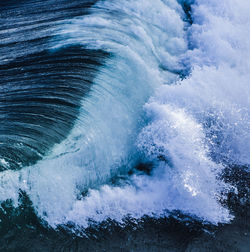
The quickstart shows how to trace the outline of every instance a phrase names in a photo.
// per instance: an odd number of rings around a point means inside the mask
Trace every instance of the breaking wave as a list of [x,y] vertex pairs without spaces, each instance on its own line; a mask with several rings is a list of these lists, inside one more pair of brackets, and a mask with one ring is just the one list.
[[[95,3],[84,16],[63,20],[53,30],[53,35],[50,40],[49,54],[55,55],[68,48],[90,51],[102,56],[102,61],[90,59],[81,67],[82,58],[78,56],[74,57],[74,53],[63,55],[60,62],[75,59],[79,70],[69,71],[69,77],[80,76],[82,70],[84,77],[93,70],[88,80],[93,83],[82,91],[82,86],[73,90],[81,93],[80,97],[70,98],[77,109],[66,110],[70,123],[60,129],[60,124],[64,122],[65,115],[61,113],[54,129],[59,130],[58,137],[45,147],[46,151],[41,152],[42,157],[29,165],[24,162],[20,170],[9,169],[8,164],[12,156],[3,157],[0,161],[4,168],[0,175],[0,201],[11,199],[17,206],[20,190],[25,191],[31,200],[38,216],[54,227],[70,223],[78,229],[87,227],[90,221],[99,222],[110,219],[122,222],[125,217],[140,218],[146,215],[156,217],[166,216],[172,211],[177,210],[196,218],[213,223],[228,222],[233,218],[228,209],[221,203],[226,193],[235,189],[220,178],[224,168],[231,165],[249,166],[250,135],[249,114],[250,42],[247,38],[250,25],[249,11],[250,5],[244,0],[216,1],[197,0],[193,1],[159,0],[116,1],[108,0]],[[151,171],[147,175],[135,168],[142,163]],[[49,62],[41,60],[47,72],[50,67]],[[65,100],[67,98],[63,92],[59,99]],[[65,111],[63,106],[56,113]],[[46,124],[42,131],[46,132]],[[59,82],[59,87],[65,85]]]

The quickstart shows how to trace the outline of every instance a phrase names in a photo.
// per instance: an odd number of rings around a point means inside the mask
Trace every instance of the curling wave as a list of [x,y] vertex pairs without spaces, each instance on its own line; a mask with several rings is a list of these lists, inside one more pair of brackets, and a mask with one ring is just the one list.
[[[25,191],[29,196],[38,215],[52,226],[73,223],[77,228],[87,227],[90,220],[99,222],[110,218],[121,222],[128,215],[137,218],[147,215],[159,217],[176,209],[211,223],[227,222],[232,219],[228,209],[220,204],[223,199],[223,195],[234,188],[222,181],[220,175],[226,165],[249,165],[249,89],[247,83],[249,79],[249,67],[248,57],[242,56],[250,53],[250,46],[245,34],[249,28],[248,5],[245,1],[205,1],[201,0],[193,1],[160,0],[114,1],[98,1],[86,15],[62,22],[53,30],[53,37],[50,41],[50,53],[55,54],[66,48],[78,45],[86,50],[106,53],[105,64],[99,64],[98,69],[94,67],[95,74],[88,92],[83,92],[77,102],[79,110],[68,112],[74,115],[73,126],[68,128],[67,138],[60,138],[42,160],[35,164],[16,171],[8,170],[0,173],[0,200],[12,199],[17,205],[19,189]],[[140,162],[149,163],[153,167],[150,175],[141,174],[133,168]],[[113,177],[124,175],[118,185],[111,185],[110,181]],[[131,176],[126,175],[131,169],[135,173]],[[232,12],[232,6],[239,8],[237,12]],[[60,124],[58,119],[55,129],[57,130]],[[232,29],[237,33],[231,36]],[[70,53],[65,61],[72,57]]]

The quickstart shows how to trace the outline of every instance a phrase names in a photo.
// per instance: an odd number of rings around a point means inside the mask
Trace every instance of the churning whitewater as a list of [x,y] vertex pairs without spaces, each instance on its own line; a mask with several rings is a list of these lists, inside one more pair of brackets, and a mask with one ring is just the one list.
[[[32,203],[37,215],[53,228],[70,223],[78,230],[88,227],[90,221],[98,223],[110,219],[122,222],[126,216],[138,219],[145,215],[159,218],[177,210],[200,220],[216,224],[228,222],[234,218],[222,203],[228,192],[238,193],[235,188],[222,180],[221,176],[225,167],[237,165],[249,166],[250,134],[250,89],[248,84],[250,77],[250,41],[248,37],[250,33],[250,6],[247,0],[196,0],[192,1],[170,0],[103,0],[91,5],[87,12],[74,18],[59,20],[50,32],[49,51],[50,55],[58,55],[64,48],[73,48],[70,54],[63,54],[60,59],[65,64],[72,58],[78,63],[85,59],[88,65],[70,72],[68,82],[73,80],[89,73],[92,86],[77,87],[80,96],[73,96],[72,109],[63,114],[59,113],[63,106],[52,111],[58,116],[57,124],[53,124],[58,136],[41,151],[33,163],[11,161],[11,155],[0,156],[0,202],[11,199],[14,205],[18,207],[20,190],[26,192]],[[91,50],[102,55],[101,62],[76,57],[75,50]],[[137,170],[138,163],[150,166],[151,172],[147,174]],[[62,92],[57,96],[66,102],[69,97]],[[42,60],[45,71],[49,66],[46,60]],[[9,57],[0,60],[10,61]],[[50,116],[44,112],[44,118]]]

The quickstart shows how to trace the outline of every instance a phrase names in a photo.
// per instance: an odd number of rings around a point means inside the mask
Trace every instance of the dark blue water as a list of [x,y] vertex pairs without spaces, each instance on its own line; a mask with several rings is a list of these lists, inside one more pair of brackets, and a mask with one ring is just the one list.
[[[1,41],[0,84],[2,88],[0,102],[1,118],[0,137],[1,145],[0,149],[1,155],[10,165],[10,169],[19,169],[26,165],[34,164],[37,160],[41,159],[54,144],[59,143],[67,136],[77,117],[81,98],[88,93],[91,87],[92,81],[98,68],[104,61],[108,54],[99,50],[87,50],[78,45],[64,48],[54,51],[50,50],[49,43],[54,39],[51,32],[55,27],[57,21],[84,14],[92,3],[85,1],[70,4],[63,0],[59,4],[55,1],[8,1],[1,4]],[[6,169],[1,166],[1,170]]]

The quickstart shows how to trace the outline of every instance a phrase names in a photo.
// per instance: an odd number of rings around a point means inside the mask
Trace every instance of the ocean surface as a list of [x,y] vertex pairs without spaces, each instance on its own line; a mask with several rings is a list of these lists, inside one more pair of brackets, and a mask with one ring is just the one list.
[[250,244],[250,80],[250,0],[72,0],[1,0],[0,7],[0,251],[250,251]]

